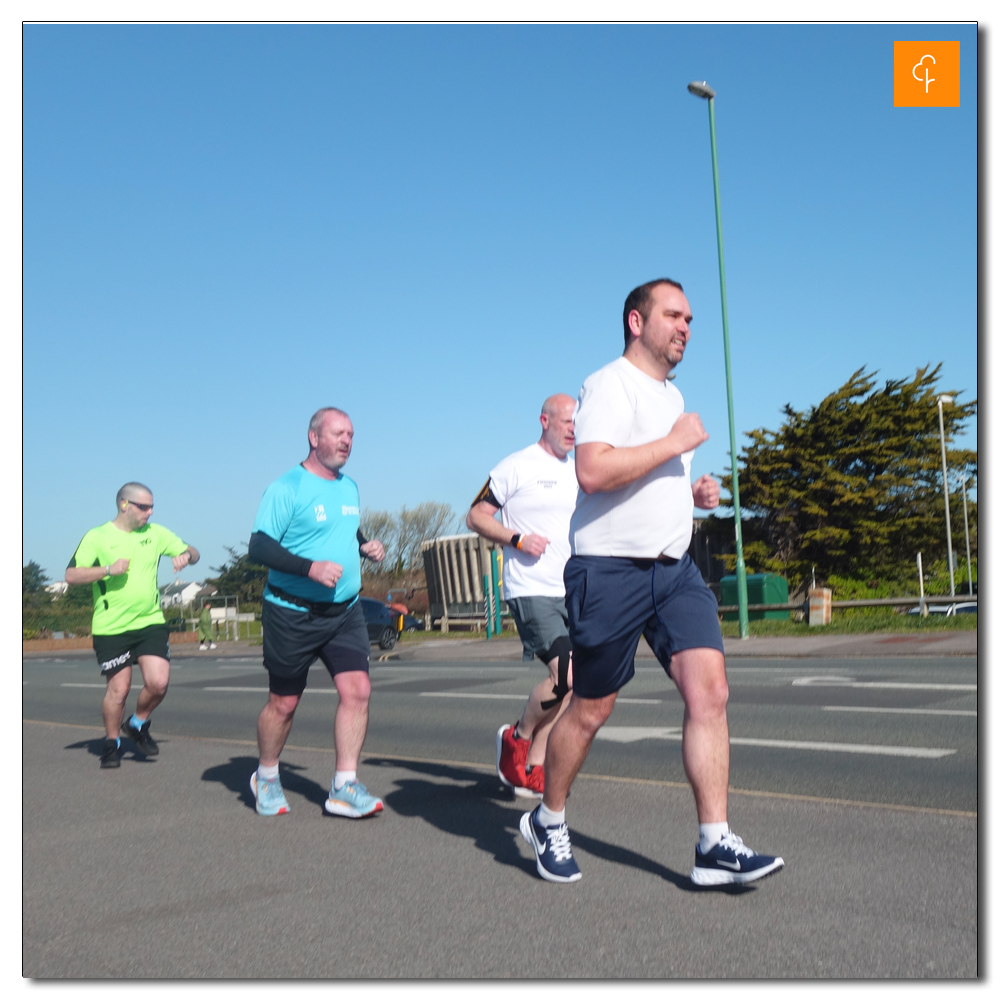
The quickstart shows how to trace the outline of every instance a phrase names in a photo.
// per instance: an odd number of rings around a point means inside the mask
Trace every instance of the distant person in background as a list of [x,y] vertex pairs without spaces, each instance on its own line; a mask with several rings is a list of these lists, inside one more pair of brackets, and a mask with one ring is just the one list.
[[202,650],[218,648],[214,640],[213,624],[211,614],[211,602],[205,602],[199,618],[198,633],[200,641],[199,649]]
[[[569,527],[578,492],[574,463],[568,456],[574,445],[573,416],[575,399],[563,393],[546,398],[539,419],[543,429],[539,441],[503,459],[492,471],[466,518],[467,526],[488,540],[504,544],[503,589],[525,650],[536,655],[548,668],[550,674],[531,691],[519,722],[501,726],[496,737],[496,766],[499,779],[518,796],[539,798],[543,792],[546,740],[553,725],[569,703],[571,684],[571,648],[568,630],[563,571],[570,554]],[[502,520],[494,518],[499,510]]]
[[269,676],[269,698],[258,719],[259,766],[249,780],[260,816],[274,816],[290,812],[279,776],[279,760],[306,684],[310,666],[319,658],[329,672],[339,696],[334,725],[335,773],[324,808],[328,814],[360,819],[383,811],[383,804],[356,777],[367,726],[370,694],[368,631],[359,596],[361,585],[360,556],[379,562],[384,558],[383,544],[361,535],[358,486],[341,471],[352,451],[354,428],[348,415],[340,409],[325,406],[312,416],[308,430],[309,454],[304,461],[269,485],[261,500],[248,547],[249,558],[270,568],[262,604],[263,660]]
[[[68,585],[93,584],[94,611],[92,623],[93,645],[107,687],[101,708],[107,735],[101,756],[100,768],[120,767],[121,742],[118,730],[134,742],[140,753],[149,756],[158,754],[160,748],[150,734],[150,714],[166,695],[169,679],[168,627],[161,609],[156,577],[160,557],[172,557],[174,573],[199,561],[199,552],[161,525],[149,523],[153,508],[153,493],[141,483],[128,482],[116,494],[116,518],[85,533],[65,573]],[[135,712],[123,723],[123,713],[131,685],[132,665],[138,663],[145,684],[139,693]]]

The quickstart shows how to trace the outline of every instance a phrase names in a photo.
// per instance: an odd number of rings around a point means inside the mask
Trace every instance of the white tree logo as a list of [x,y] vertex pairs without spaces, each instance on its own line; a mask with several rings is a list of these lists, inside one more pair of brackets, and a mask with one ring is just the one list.
[[[921,57],[920,61],[912,67],[912,76],[919,82],[925,82],[925,94],[929,94],[929,82],[935,82],[935,78],[929,77],[930,67],[924,65],[925,61],[929,59],[932,64],[936,64],[936,61],[932,55],[928,54]],[[918,70],[922,70],[922,75],[918,75]]]

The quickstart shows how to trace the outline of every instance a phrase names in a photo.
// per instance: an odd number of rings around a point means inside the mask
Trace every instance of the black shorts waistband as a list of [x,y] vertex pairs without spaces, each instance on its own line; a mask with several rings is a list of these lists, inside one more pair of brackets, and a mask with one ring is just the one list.
[[587,560],[627,562],[647,569],[654,563],[659,563],[666,566],[673,566],[678,564],[683,560],[684,556],[677,558],[661,555],[657,557],[608,556],[584,555],[575,555],[570,558],[576,559]]
[[313,602],[298,595],[292,594],[268,582],[267,588],[276,596],[303,609],[309,611],[314,617],[335,617],[343,613],[353,603],[354,599],[342,602]]

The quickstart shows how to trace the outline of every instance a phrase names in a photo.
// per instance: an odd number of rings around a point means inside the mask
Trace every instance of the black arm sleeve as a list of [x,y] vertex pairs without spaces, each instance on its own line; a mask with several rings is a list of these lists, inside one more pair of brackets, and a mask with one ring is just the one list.
[[488,479],[473,501],[471,506],[475,506],[479,502],[485,501],[498,508],[502,508],[503,505],[499,502],[493,493],[490,479]]
[[313,562],[290,552],[274,539],[262,532],[255,532],[251,535],[248,550],[248,556],[253,561],[278,571],[300,576],[307,577]]
[[367,543],[368,539],[364,535],[362,531],[359,526],[357,533],[357,539],[359,546]]

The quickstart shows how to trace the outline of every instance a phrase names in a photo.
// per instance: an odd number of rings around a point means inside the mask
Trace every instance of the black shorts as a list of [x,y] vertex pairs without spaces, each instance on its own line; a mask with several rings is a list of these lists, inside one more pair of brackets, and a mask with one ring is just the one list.
[[141,629],[110,635],[92,635],[93,645],[102,676],[109,677],[125,667],[137,663],[140,656],[151,655],[169,660],[169,627],[165,624],[154,624]]
[[602,698],[621,689],[634,676],[634,658],[640,636],[644,636],[668,675],[671,655],[690,648],[711,648],[724,652],[718,616],[718,602],[687,553],[675,562],[615,557],[571,556],[564,571],[573,655],[574,695],[587,698]]
[[305,689],[309,668],[317,658],[321,659],[332,677],[341,672],[358,671],[368,672],[370,645],[365,619],[360,600],[333,617],[316,616],[306,610],[293,610],[264,599],[262,617],[264,666],[269,672],[269,690],[276,695],[300,695]]

